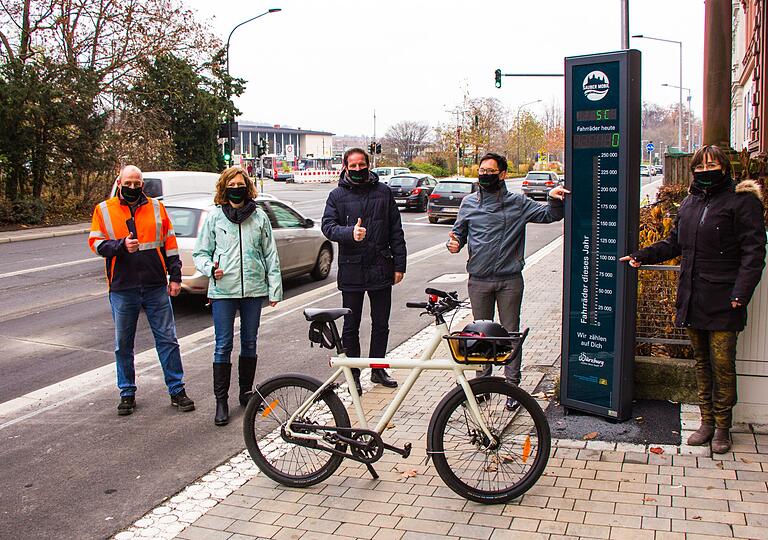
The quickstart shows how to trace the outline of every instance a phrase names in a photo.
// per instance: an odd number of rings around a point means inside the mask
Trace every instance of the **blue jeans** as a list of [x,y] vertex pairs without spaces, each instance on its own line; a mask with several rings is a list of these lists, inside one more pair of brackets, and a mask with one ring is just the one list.
[[109,296],[115,325],[115,348],[117,375],[117,381],[121,397],[134,396],[136,391],[134,360],[134,343],[139,313],[143,307],[155,340],[155,345],[163,371],[165,381],[170,395],[174,395],[184,390],[183,371],[179,347],[176,335],[175,322],[171,302],[165,286],[146,288],[136,288],[127,290],[110,292]]
[[212,299],[212,311],[215,333],[214,363],[231,363],[231,354],[233,347],[235,312],[240,311],[240,355],[244,357],[255,358],[257,353],[257,339],[262,307],[267,298],[263,297],[245,297],[247,298]]

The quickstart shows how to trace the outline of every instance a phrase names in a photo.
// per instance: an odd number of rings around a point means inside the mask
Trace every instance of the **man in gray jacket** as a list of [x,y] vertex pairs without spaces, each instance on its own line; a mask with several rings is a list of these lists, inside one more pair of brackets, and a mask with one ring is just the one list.
[[[481,158],[478,180],[481,190],[463,199],[447,247],[451,253],[458,253],[464,245],[468,245],[469,255],[467,270],[469,274],[468,291],[475,320],[493,320],[497,304],[500,322],[508,331],[519,331],[521,306],[524,287],[522,272],[524,265],[525,230],[527,223],[551,223],[564,218],[563,200],[568,191],[561,186],[553,188],[548,195],[548,204],[538,204],[523,195],[509,192],[504,181],[507,170],[507,161],[503,156],[493,153],[489,153]],[[521,353],[505,369],[505,377],[512,383],[518,385],[521,379]],[[511,410],[517,407],[517,403],[510,398],[506,407]],[[487,365],[485,374],[490,374],[491,365]]]

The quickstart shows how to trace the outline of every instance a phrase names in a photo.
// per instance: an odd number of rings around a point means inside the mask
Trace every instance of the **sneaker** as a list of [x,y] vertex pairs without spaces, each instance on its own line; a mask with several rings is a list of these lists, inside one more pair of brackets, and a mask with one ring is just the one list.
[[507,411],[512,412],[516,411],[520,406],[519,402],[513,398],[509,397],[508,397],[505,404],[505,407]]
[[172,396],[171,397],[171,403],[173,407],[178,407],[180,411],[186,412],[193,411],[195,408],[194,402],[187,396],[185,390],[181,390],[180,392]]
[[118,415],[122,416],[129,415],[133,413],[135,408],[135,396],[125,396],[120,398],[120,402],[117,408]]

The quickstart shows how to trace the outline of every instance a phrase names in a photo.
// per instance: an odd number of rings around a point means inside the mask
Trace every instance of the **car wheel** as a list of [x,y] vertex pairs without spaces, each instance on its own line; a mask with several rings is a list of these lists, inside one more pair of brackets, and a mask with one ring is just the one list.
[[326,279],[330,273],[333,260],[333,253],[332,249],[328,244],[324,244],[319,251],[315,265],[310,274],[313,279],[318,281]]
[[429,223],[433,224],[437,224],[439,220],[437,217],[429,216],[428,215],[428,219]]
[[428,206],[428,199],[425,197],[423,197],[420,203],[419,207],[419,211],[422,212],[427,212]]

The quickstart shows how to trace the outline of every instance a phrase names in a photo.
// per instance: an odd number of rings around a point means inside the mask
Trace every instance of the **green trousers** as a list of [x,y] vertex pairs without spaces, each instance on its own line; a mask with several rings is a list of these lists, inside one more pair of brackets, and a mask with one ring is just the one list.
[[697,389],[702,420],[703,424],[714,425],[718,428],[730,428],[732,423],[732,409],[737,401],[737,385],[735,367],[736,348],[738,335],[737,331],[712,331],[692,329],[687,329],[694,351]]

